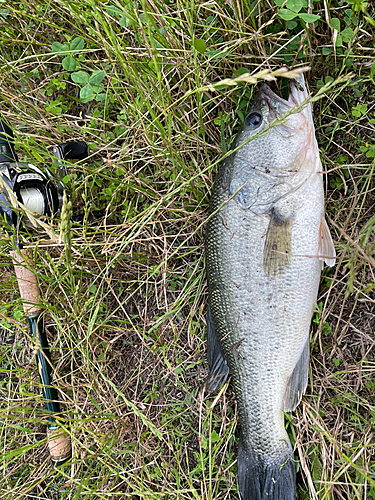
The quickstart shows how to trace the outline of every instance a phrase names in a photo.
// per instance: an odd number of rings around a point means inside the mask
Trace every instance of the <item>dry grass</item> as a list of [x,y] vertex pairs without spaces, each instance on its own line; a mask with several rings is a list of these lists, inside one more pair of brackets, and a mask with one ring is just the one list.
[[[212,90],[206,87],[247,69],[252,73],[296,63],[311,65],[310,86],[315,95],[318,81],[354,73],[350,84],[337,85],[315,104],[317,135],[327,176],[327,212],[338,255],[336,268],[324,272],[319,300],[320,308],[313,318],[310,388],[296,412],[288,418],[288,427],[299,457],[298,498],[375,500],[374,419],[374,231],[374,158],[365,157],[373,143],[373,82],[371,74],[374,29],[359,11],[354,40],[326,56],[322,47],[333,47],[325,13],[343,20],[348,4],[314,2],[312,10],[323,18],[308,30],[299,22],[288,31],[272,1],[257,2],[252,15],[249,2],[192,3],[72,1],[16,1],[9,8],[0,37],[0,114],[15,130],[18,153],[38,165],[50,164],[53,145],[71,139],[84,139],[91,147],[88,161],[71,164],[66,184],[72,194],[75,212],[100,212],[96,226],[73,226],[71,249],[59,244],[60,221],[50,223],[57,240],[53,242],[42,228],[27,239],[35,251],[59,393],[69,420],[75,456],[69,465],[56,471],[49,464],[40,388],[9,255],[11,237],[4,233],[1,249],[0,313],[3,325],[0,359],[1,474],[0,499],[106,499],[110,498],[159,499],[238,498],[236,484],[236,403],[230,383],[217,398],[204,399],[201,391],[207,371],[205,322],[206,292],[203,255],[204,231],[209,195],[217,167],[243,117],[255,87],[244,83]],[[105,101],[81,102],[80,87],[62,67],[63,56],[51,51],[51,43],[70,41],[78,36],[84,40],[85,46],[74,56],[83,71],[103,70]],[[192,49],[193,39],[204,39],[207,45],[206,55]],[[357,117],[351,112],[359,103],[368,105],[365,113]],[[131,24],[120,26],[121,14],[109,5],[119,8]]]

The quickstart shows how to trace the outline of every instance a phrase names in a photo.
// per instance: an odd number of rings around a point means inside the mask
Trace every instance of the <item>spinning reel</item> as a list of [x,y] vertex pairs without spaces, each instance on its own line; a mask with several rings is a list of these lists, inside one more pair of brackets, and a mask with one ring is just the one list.
[[86,143],[82,141],[74,141],[61,144],[55,147],[53,151],[59,163],[58,178],[46,167],[43,171],[31,163],[19,161],[14,149],[14,138],[12,130],[0,119],[0,174],[4,182],[3,190],[0,194],[0,214],[4,216],[9,226],[16,226],[18,221],[16,212],[9,202],[8,190],[14,193],[16,199],[31,211],[46,217],[51,217],[61,211],[65,189],[61,180],[66,174],[66,168],[63,160],[84,159],[88,156],[88,149]]

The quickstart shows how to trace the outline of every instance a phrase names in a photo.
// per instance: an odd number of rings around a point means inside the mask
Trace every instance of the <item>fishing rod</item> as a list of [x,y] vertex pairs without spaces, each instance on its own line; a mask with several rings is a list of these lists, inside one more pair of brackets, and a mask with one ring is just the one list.
[[[12,196],[29,210],[38,214],[42,217],[51,217],[60,212],[62,207],[65,190],[61,178],[67,174],[64,160],[83,159],[87,157],[87,144],[82,141],[64,143],[54,147],[54,153],[59,163],[58,177],[54,176],[46,167],[42,170],[30,163],[19,161],[14,149],[14,140],[13,131],[0,119],[0,174],[2,181],[2,190],[0,194],[0,214],[3,218],[6,226],[17,234],[24,234],[24,229],[30,229],[30,221],[19,216],[11,201]],[[63,420],[58,398],[58,392],[52,383],[53,367],[44,324],[43,310],[41,306],[41,295],[31,253],[24,249],[18,235],[14,243],[16,249],[10,252],[12,259],[25,314],[29,325],[32,344],[35,351],[45,408],[48,413],[47,438],[51,460],[56,465],[61,465],[71,457],[71,444],[69,436],[63,429],[60,424]]]

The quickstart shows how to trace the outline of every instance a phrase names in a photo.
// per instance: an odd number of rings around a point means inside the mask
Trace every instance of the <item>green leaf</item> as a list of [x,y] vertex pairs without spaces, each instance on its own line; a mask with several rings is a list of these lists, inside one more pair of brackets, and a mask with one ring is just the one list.
[[79,72],[72,73],[71,76],[72,80],[76,83],[85,85],[86,84],[89,82],[89,75],[87,72],[83,71],[77,71]]
[[10,13],[9,9],[0,9],[0,16],[4,21],[9,14]]
[[320,16],[318,15],[303,13],[301,13],[297,16],[301,19],[306,23],[313,23],[320,19]]
[[69,185],[69,184],[71,180],[71,176],[69,175],[64,176],[62,179],[60,179],[63,183],[65,185]]
[[287,9],[279,9],[278,13],[279,17],[286,21],[289,21],[293,19],[297,16],[297,14]]
[[341,37],[342,35],[343,39],[352,40],[354,39],[355,35],[354,31],[350,28],[348,27],[341,32]]
[[52,51],[56,53],[60,53],[69,52],[69,48],[66,44],[62,44],[59,42],[53,42],[51,46]]
[[311,469],[312,477],[314,482],[319,482],[321,478],[323,469],[323,466],[321,462],[317,456],[314,456],[313,460],[312,461]]
[[364,18],[370,25],[375,26],[375,21],[372,17],[368,16],[364,16]]
[[97,70],[93,72],[89,79],[89,83],[93,85],[98,85],[101,83],[105,76],[105,72],[102,70]]
[[211,442],[214,443],[220,440],[220,437],[214,429],[211,433]]
[[106,97],[107,94],[105,93],[100,93],[95,96],[95,100],[99,102],[101,101],[105,101]]
[[370,70],[370,74],[372,78],[375,74],[375,62],[374,62],[371,67]]
[[95,85],[94,85],[89,82],[92,86],[93,88],[93,92],[97,94],[97,93],[101,93],[103,91],[104,87],[104,85],[103,84]]
[[86,99],[89,97],[94,93],[93,90],[92,86],[90,84],[86,84],[85,86],[81,88],[80,93],[80,98],[82,99]]
[[323,47],[322,50],[322,54],[324,55],[328,55],[332,53],[332,49],[328,47]]
[[342,47],[343,42],[342,37],[339,33],[337,36],[336,43],[335,42],[336,47]]
[[283,4],[285,0],[274,0],[274,2],[277,6],[281,7]]
[[298,13],[302,8],[303,6],[303,1],[301,0],[287,0],[286,7],[294,12]]
[[202,54],[204,54],[206,51],[207,46],[205,41],[201,39],[195,39],[193,45],[196,50]]
[[236,70],[236,74],[237,76],[241,76],[241,75],[249,73],[249,70],[243,67],[240,68]]
[[298,24],[295,20],[290,20],[292,21],[287,21],[287,27],[289,30],[293,30]]
[[122,16],[119,20],[119,23],[121,27],[128,27],[132,25],[132,20],[126,16]]
[[153,60],[148,63],[148,67],[155,73],[157,73],[159,68],[159,62],[161,62],[157,60]]
[[76,61],[73,56],[69,55],[70,56],[66,56],[62,61],[62,65],[65,70],[70,72],[75,70],[77,65]]
[[113,15],[119,15],[119,16],[123,15],[123,11],[118,8],[118,7],[110,5],[111,6],[106,6],[105,9],[106,10],[108,14]]
[[367,104],[360,104],[358,105],[353,107],[351,111],[352,115],[355,117],[361,117],[361,116],[366,114],[367,112],[368,107]]
[[78,37],[75,37],[70,43],[70,49],[73,50],[81,50],[84,48],[85,42],[82,38]]
[[21,320],[21,319],[23,315],[23,314],[22,310],[15,310],[13,313],[14,320],[15,318],[17,321]]
[[331,18],[331,22],[330,23],[332,28],[338,31],[340,31],[340,20],[337,18]]
[[239,118],[241,123],[243,123],[245,118],[243,112],[241,110],[237,110],[237,114]]
[[[205,54],[205,56],[212,60],[220,59],[226,57],[229,51],[224,49],[217,49],[215,50],[207,51]],[[219,91],[219,87],[215,87],[218,89]]]
[[90,84],[86,84],[85,86],[80,89],[80,97],[82,101],[83,102],[87,102],[94,99],[95,95],[95,94],[91,85]]

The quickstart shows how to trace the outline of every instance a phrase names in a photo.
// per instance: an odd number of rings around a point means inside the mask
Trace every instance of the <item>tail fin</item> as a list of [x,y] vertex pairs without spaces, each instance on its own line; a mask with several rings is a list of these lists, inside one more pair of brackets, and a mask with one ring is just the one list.
[[284,454],[274,457],[260,457],[243,445],[240,439],[238,455],[238,484],[241,500],[295,500],[296,496],[296,478],[295,465],[290,447],[286,448]]

